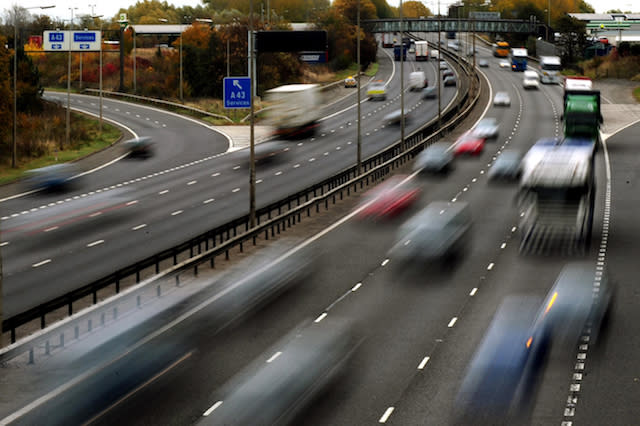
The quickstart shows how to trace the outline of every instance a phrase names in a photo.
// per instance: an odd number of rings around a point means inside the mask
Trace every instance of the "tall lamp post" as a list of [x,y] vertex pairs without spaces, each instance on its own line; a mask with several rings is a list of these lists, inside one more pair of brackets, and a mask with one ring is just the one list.
[[[12,168],[16,168],[17,156],[17,67],[18,45],[18,33],[17,10],[14,8],[14,59],[13,90],[13,129],[12,136],[13,140],[12,161]],[[26,10],[35,9],[47,9],[55,7],[55,5],[51,5],[47,6],[41,6],[22,8]]]
[[71,40],[73,28],[73,24],[74,16],[73,18],[74,10],[79,9],[76,7],[70,7],[71,16],[69,36],[68,45],[68,63],[67,86],[67,99],[66,122],[66,134],[65,141],[67,148],[70,143],[70,101],[71,79],[71,50],[72,40]]
[[[100,108],[99,131],[102,132],[103,120],[103,95],[102,88],[103,56],[102,43],[103,45],[102,35],[102,31],[103,25],[101,20],[100,23],[100,36],[99,71],[99,88]],[[93,19],[102,19],[103,15],[93,15],[91,16]],[[92,8],[96,6],[93,4]]]

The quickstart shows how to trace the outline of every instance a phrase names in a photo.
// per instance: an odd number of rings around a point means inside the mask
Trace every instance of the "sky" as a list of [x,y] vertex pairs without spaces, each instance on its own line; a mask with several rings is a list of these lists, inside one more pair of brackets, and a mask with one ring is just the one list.
[[[136,3],[137,0],[86,0],[86,2],[75,0],[9,0],[3,2],[3,10],[11,4],[16,3],[25,8],[43,6],[57,4],[55,8],[43,10],[35,9],[29,11],[33,14],[43,14],[64,19],[70,19],[71,15],[70,7],[79,8],[74,11],[74,16],[85,15],[103,15],[106,19],[116,15],[120,8],[127,8]],[[588,3],[592,5],[597,13],[603,13],[611,9],[632,10],[633,12],[640,13],[640,3],[636,0],[587,0]],[[167,0],[167,3],[177,6],[189,5],[194,6],[202,4],[200,0]],[[433,11],[437,10],[437,0],[424,0],[423,3]],[[455,2],[452,0],[440,0],[441,12],[446,6]],[[399,5],[399,0],[386,0],[390,5],[395,6]],[[92,10],[91,5],[95,5]]]

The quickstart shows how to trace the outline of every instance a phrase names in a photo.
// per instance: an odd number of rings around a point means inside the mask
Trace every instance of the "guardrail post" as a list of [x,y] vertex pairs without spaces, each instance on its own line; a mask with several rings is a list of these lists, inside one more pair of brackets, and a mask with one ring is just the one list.
[[115,291],[117,295],[120,291],[120,281],[116,276],[115,285]]
[[180,285],[179,274],[176,274],[175,278],[176,282],[176,286],[179,286]]
[[74,313],[73,312],[72,306],[73,300],[70,296],[68,306],[68,316],[70,316]]
[[139,283],[140,281],[140,273],[139,269],[136,269],[136,283]]
[[161,285],[158,285],[156,289],[157,289],[157,297],[161,297]]
[[104,326],[105,322],[105,314],[103,311],[101,314],[101,326]]
[[139,295],[137,295],[136,300],[136,304],[139,309],[141,305],[141,296]]
[[226,250],[225,253],[225,259],[228,260],[229,260],[229,250]]
[[50,355],[50,344],[49,340],[46,340],[45,345],[45,355]]
[[74,328],[74,338],[77,339],[79,338],[79,327],[77,324]]
[[42,313],[40,318],[41,322],[40,320],[41,329],[44,329],[46,327],[45,318],[45,313]]
[[32,346],[29,350],[29,359],[28,364],[34,364],[34,350]]
[[194,267],[194,274],[197,278],[198,274],[198,264],[195,264]]
[[88,319],[88,332],[91,332],[92,330],[92,319]]
[[114,307],[113,310],[113,319],[116,320],[118,315],[118,311],[117,307]]
[[243,242],[241,241],[239,245],[240,247],[240,253],[243,253]]
[[64,346],[64,332],[60,334],[60,347],[63,348]]

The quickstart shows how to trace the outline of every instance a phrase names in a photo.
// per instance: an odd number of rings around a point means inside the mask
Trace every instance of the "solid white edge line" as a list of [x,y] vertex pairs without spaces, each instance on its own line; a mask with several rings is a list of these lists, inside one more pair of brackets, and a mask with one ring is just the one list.
[[314,323],[318,323],[322,321],[327,315],[327,314],[328,313],[324,312],[314,320]]
[[448,324],[448,328],[450,328],[454,326],[458,319],[458,317],[453,317],[449,323]]
[[386,422],[393,412],[395,408],[393,407],[388,407],[384,414],[382,416],[379,420],[379,423],[386,423]]
[[475,287],[470,291],[469,295],[472,296],[474,296],[477,292],[478,288],[475,288]]
[[100,244],[104,243],[104,240],[97,240],[93,242],[87,244],[87,247],[93,247]]
[[362,285],[362,283],[360,282],[356,284],[351,290],[353,292],[357,291]]
[[217,401],[217,402],[213,404],[210,408],[203,413],[203,416],[208,416],[216,409],[221,405],[222,405],[223,401]]
[[272,362],[279,357],[282,353],[281,351],[278,351],[267,360],[266,363],[270,363]]
[[47,259],[40,262],[33,264],[32,267],[38,267],[42,266],[51,262],[51,259]]

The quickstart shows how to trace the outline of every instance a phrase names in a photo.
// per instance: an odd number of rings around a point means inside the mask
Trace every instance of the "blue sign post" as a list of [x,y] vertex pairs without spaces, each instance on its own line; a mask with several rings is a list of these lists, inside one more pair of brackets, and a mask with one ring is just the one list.
[[251,108],[251,90],[250,92],[251,81],[250,77],[225,77],[223,82],[224,90],[223,94],[224,108],[230,109],[233,108]]

